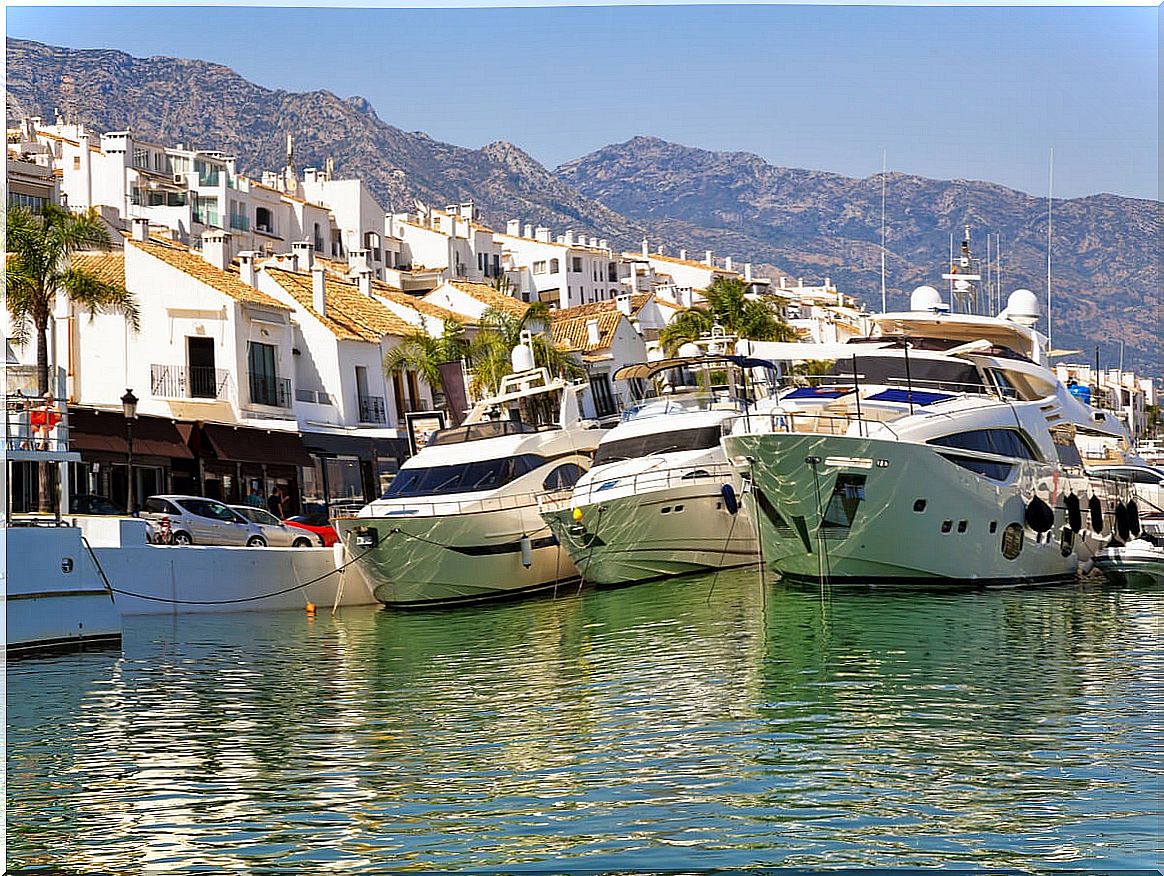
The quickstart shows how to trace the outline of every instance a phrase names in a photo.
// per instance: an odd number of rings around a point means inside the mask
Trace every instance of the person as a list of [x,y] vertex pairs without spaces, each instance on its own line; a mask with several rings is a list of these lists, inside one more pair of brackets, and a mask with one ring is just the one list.
[[282,490],[281,485],[276,485],[267,500],[267,507],[270,513],[280,519],[284,519],[284,514]]
[[56,408],[52,391],[44,393],[41,404],[31,409],[29,415],[29,421],[36,449],[48,449],[52,433],[61,419],[61,415]]
[[261,508],[264,507],[264,503],[256,485],[252,483],[248,494],[245,498],[243,503],[249,506]]

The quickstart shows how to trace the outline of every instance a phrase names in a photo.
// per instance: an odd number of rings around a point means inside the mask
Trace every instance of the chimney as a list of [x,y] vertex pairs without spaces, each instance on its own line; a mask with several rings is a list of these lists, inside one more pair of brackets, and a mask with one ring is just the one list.
[[208,230],[201,235],[202,251],[203,258],[210,264],[222,270],[226,270],[230,264],[229,243],[229,234],[219,230]]
[[604,250],[609,249],[608,240],[606,239],[600,239],[598,242],[598,247]]
[[733,264],[732,257],[729,256],[724,258],[724,266],[727,271],[733,271]]
[[680,249],[678,259],[685,261],[687,260],[687,249]]
[[370,265],[368,259],[368,250],[364,249],[355,249],[348,252],[348,264],[350,272],[358,271],[363,268],[370,269]]
[[536,230],[535,235],[537,241],[547,243],[551,242],[550,237],[550,228],[543,226],[538,226]]
[[507,221],[506,234],[510,236],[520,236],[520,227],[521,225],[520,220],[514,219]]
[[528,239],[534,239],[534,228],[532,224],[525,224],[524,228],[524,232],[522,236]]
[[643,238],[641,242],[641,252],[642,256],[647,257],[650,255],[649,244],[648,238]]
[[749,284],[751,283],[753,278],[752,271],[752,263],[745,263],[744,268],[744,274],[745,282]]
[[780,278],[780,289],[787,289],[786,282],[788,278],[783,275]]
[[372,298],[372,273],[371,269],[360,269],[357,274],[357,285],[360,293],[366,297]]
[[311,269],[312,285],[312,301],[313,309],[321,316],[326,316],[326,294],[325,269],[321,266],[315,266]]
[[570,246],[574,245],[575,240],[574,237],[574,233],[572,229],[566,229],[565,233],[564,242],[566,245]]
[[303,240],[305,241],[294,241],[291,246],[292,254],[296,256],[297,260],[296,271],[310,271],[314,265],[313,252],[313,245],[311,241]]
[[598,346],[600,342],[599,323],[598,319],[590,319],[586,321],[587,338],[588,346],[593,347]]
[[617,308],[623,315],[630,317],[632,312],[631,301],[631,296],[628,294],[620,294],[615,298]]
[[242,251],[238,253],[240,278],[243,283],[251,287],[257,287],[256,265],[255,263],[258,253],[253,251]]
[[714,267],[713,251],[708,249],[705,253],[704,265],[705,264],[710,267]]
[[78,206],[88,209],[92,206],[92,178],[90,144],[90,136],[88,131],[82,131],[79,136],[80,154],[79,158],[84,202]]
[[149,236],[149,220],[144,218],[134,218],[132,221],[132,240],[139,242],[145,242]]

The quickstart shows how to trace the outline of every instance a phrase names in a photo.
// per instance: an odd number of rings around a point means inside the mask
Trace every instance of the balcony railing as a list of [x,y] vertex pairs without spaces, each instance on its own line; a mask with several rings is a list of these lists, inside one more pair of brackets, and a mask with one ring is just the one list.
[[229,371],[208,366],[187,366],[156,364],[151,364],[151,395],[160,398],[203,399],[214,400],[227,399],[230,377]]
[[65,402],[50,401],[33,393],[25,394],[19,391],[5,396],[5,447],[7,451],[38,451],[63,452],[68,450],[68,411]]
[[358,398],[359,412],[360,423],[387,424],[386,413],[384,398],[375,396],[362,396]]
[[248,378],[250,394],[250,400],[252,404],[283,408],[291,408],[292,391],[290,379],[273,377],[248,371]]
[[328,393],[322,390],[300,389],[295,389],[295,398],[297,401],[322,405],[334,405],[334,401]]

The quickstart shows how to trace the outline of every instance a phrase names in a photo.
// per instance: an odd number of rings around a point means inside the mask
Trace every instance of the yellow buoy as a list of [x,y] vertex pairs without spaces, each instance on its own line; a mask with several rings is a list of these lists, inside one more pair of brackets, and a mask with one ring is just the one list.
[[572,511],[572,517],[575,522],[580,522],[583,517],[583,512],[581,508],[575,507]]
[[316,612],[316,607],[314,603],[308,602],[305,607],[306,613],[309,615],[314,615]]

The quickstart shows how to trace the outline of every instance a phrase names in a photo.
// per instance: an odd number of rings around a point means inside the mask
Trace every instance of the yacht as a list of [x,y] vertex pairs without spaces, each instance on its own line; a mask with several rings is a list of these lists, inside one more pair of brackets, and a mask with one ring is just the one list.
[[578,480],[568,498],[543,504],[543,515],[586,581],[598,585],[622,585],[668,576],[755,563],[759,560],[751,522],[739,507],[732,482],[733,474],[719,441],[724,426],[748,406],[745,380],[751,363],[737,357],[704,356],[673,359],[624,367],[613,376],[638,388],[636,403],[624,412],[622,422],[605,434],[597,448],[592,468]]
[[961,258],[943,278],[951,281],[949,304],[929,285],[914,290],[909,312],[876,314],[871,336],[837,345],[754,344],[751,354],[779,361],[823,361],[832,364],[817,381],[783,390],[769,411],[738,417],[723,444],[743,483],[744,503],[756,521],[764,560],[789,580],[866,585],[915,586],[1044,584],[1074,580],[1083,545],[1089,486],[1076,441],[1096,434],[1127,444],[1127,432],[1114,416],[1090,409],[1073,396],[1048,367],[1049,341],[1033,327],[1040,317],[1037,299],[1027,290],[1016,290],[997,317],[974,314],[979,278],[966,239]]
[[504,377],[498,393],[475,404],[462,424],[435,432],[426,446],[404,464],[383,497],[365,506],[355,517],[335,520],[348,560],[356,560],[347,571],[361,577],[379,601],[389,606],[420,607],[494,599],[545,590],[577,577],[576,569],[538,513],[538,495],[571,488],[588,467],[601,433],[594,421],[582,418],[582,396],[587,386],[551,377],[545,368],[535,368],[527,346],[524,357],[515,353],[515,363],[531,367]]

